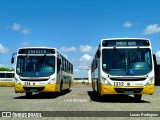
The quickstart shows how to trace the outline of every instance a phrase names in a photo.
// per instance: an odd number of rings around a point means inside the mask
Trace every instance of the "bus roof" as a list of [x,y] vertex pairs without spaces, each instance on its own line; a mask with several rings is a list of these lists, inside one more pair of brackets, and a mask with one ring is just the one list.
[[146,38],[108,38],[106,39],[102,39],[100,45],[99,46],[103,45],[101,46],[106,47],[115,47],[113,46],[122,47],[126,47],[131,46],[129,47],[138,46],[150,46],[150,40]]
[[42,49],[53,49],[58,50],[56,48],[48,47],[22,47],[24,48],[20,48],[17,50],[22,49],[35,49],[33,48],[37,49],[39,48]]
[[107,38],[105,39],[101,39],[101,41],[106,40],[129,40],[127,39],[132,40],[150,40],[146,38]]

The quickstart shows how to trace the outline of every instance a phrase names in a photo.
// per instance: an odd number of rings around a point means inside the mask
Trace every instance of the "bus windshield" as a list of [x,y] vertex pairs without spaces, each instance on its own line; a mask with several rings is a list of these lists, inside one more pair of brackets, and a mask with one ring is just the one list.
[[152,69],[151,50],[148,48],[125,48],[121,49],[119,48],[116,48],[112,49],[103,49],[102,52],[102,68],[104,72],[111,75],[124,76],[128,76],[145,75],[149,73]]
[[51,75],[55,72],[55,56],[48,56],[44,55],[46,56],[18,56],[17,61],[16,73],[20,76],[23,77],[47,77]]

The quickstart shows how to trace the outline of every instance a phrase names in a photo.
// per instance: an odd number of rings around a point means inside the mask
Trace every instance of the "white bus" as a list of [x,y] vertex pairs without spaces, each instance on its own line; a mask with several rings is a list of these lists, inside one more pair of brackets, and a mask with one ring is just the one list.
[[0,86],[14,86],[14,72],[12,71],[0,71]]
[[110,39],[102,39],[91,65],[92,85],[93,91],[97,91],[101,96],[107,94],[124,94],[129,95],[133,94],[136,101],[140,101],[142,96],[142,94],[148,94],[152,95],[154,92],[154,81],[155,83],[154,65],[152,53],[152,49],[150,41],[151,40],[139,38],[112,38]]
[[[20,93],[25,92],[28,97],[32,96],[32,92],[54,92],[58,93],[62,90],[69,90],[73,77],[73,65],[61,54],[55,48],[39,47],[30,47],[26,48],[22,48],[18,49],[16,60],[15,71],[15,93]],[[14,57],[13,57],[15,54],[12,55],[11,63],[14,63]]]

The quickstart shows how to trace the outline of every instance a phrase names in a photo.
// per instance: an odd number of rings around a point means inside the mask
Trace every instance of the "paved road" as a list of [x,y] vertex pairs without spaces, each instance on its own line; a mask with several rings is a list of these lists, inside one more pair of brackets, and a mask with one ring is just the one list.
[[[121,113],[119,114],[119,111],[127,111],[131,111],[131,115],[133,110],[134,111],[160,111],[160,86],[156,86],[155,89],[155,94],[153,95],[144,95],[143,94],[142,99],[139,103],[135,103],[134,100],[133,96],[113,95],[108,95],[102,98],[100,98],[92,92],[91,86],[89,85],[75,85],[71,88],[70,92],[63,92],[60,96],[56,96],[52,94],[35,94],[30,98],[26,98],[25,94],[19,93],[14,93],[14,89],[11,87],[0,87],[0,111],[53,111],[104,111],[118,111],[116,114],[119,116]],[[90,113],[86,113],[93,117],[79,117],[79,119],[86,119],[88,120],[92,118],[97,120],[98,119],[94,117],[97,113],[92,112]],[[56,117],[53,119],[65,119],[69,120],[72,119],[76,119],[75,117],[63,118],[65,117],[57,118]],[[121,119],[125,119],[128,120],[127,117],[121,117]],[[139,119],[150,119],[150,117],[144,118],[144,117]],[[116,119],[116,117],[113,117],[112,120]],[[134,119],[136,118],[132,117],[130,119]],[[157,112],[153,112],[154,115]],[[51,113],[47,112],[49,113],[47,114],[53,114]],[[105,118],[100,118],[103,119],[107,119]],[[160,118],[156,118],[157,120]],[[49,117],[48,118],[45,119],[49,119]]]

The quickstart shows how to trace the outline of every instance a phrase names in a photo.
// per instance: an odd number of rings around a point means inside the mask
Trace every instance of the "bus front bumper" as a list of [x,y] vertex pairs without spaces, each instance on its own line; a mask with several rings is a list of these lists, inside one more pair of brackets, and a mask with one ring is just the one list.
[[58,84],[44,85],[46,86],[36,85],[23,85],[15,84],[14,89],[15,89],[15,93],[26,92],[58,92],[60,87],[60,85]]
[[127,94],[128,91],[128,93],[137,94],[148,94],[152,95],[154,92],[154,84],[152,84],[148,86],[109,86],[104,84],[100,84],[99,87],[99,91],[100,95],[111,94]]

